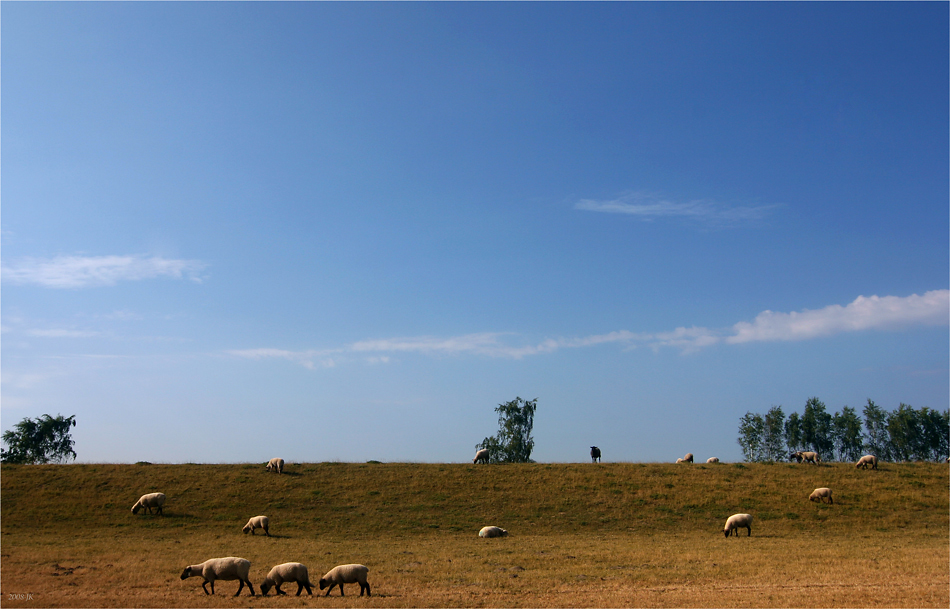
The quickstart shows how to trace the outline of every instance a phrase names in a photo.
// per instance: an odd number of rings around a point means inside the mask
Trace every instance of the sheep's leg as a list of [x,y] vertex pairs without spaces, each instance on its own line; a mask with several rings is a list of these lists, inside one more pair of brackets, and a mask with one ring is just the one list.
[[[334,586],[336,586],[336,583],[331,583],[328,589],[327,590],[326,596],[329,596]],[[342,590],[342,585],[341,587],[341,592]]]
[[341,594],[341,597],[345,596],[344,594],[343,587],[343,583],[338,583]]
[[248,580],[250,579],[246,580],[247,587],[248,587],[251,593],[251,596],[255,596],[255,592],[254,591],[253,586],[250,580]]
[[239,579],[239,587],[237,591],[234,596],[239,596],[244,586],[244,580]]
[[[747,527],[748,531],[748,535],[746,536],[751,536],[751,527]],[[736,532],[737,536],[738,536],[737,530]]]
[[268,527],[264,526],[263,529],[265,531],[265,535],[268,536],[269,536],[269,531]]
[[361,587],[361,591],[360,595],[362,598],[364,587],[367,594],[367,596],[371,596],[370,589],[370,587],[368,583],[362,583],[361,581],[360,585]]
[[[308,583],[300,584],[298,581],[298,586],[302,586],[303,587],[307,590],[308,594],[312,596],[312,589],[310,584]],[[298,592],[297,595],[301,594],[299,589],[298,588]]]

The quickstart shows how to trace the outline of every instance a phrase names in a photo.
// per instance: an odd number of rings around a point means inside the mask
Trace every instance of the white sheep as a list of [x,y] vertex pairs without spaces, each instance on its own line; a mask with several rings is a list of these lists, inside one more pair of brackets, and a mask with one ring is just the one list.
[[239,595],[246,583],[253,597],[255,594],[249,576],[250,562],[246,559],[235,557],[209,559],[202,563],[185,567],[181,577],[181,581],[194,576],[203,578],[202,586],[206,594],[208,594],[206,584],[211,583],[211,594],[214,594],[214,581],[219,580],[239,580],[240,584],[235,596]]
[[748,536],[751,536],[751,523],[753,519],[753,516],[749,514],[736,514],[729,517],[725,523],[724,532],[726,537],[730,537],[730,533],[735,532],[735,535],[738,536],[738,528],[748,528]]
[[348,564],[334,567],[319,580],[319,587],[322,591],[325,587],[329,586],[326,595],[328,597],[334,586],[339,586],[341,594],[344,597],[343,586],[344,583],[359,583],[361,592],[359,596],[363,596],[364,590],[368,596],[371,596],[370,590],[370,586],[367,582],[368,567],[360,564]]
[[283,470],[285,463],[284,459],[280,458],[271,458],[266,466],[266,470],[271,471],[275,471],[279,474],[281,474]]
[[694,461],[694,457],[692,453],[687,453],[682,459],[682,460],[677,462],[691,463],[695,462]]
[[499,527],[495,526],[486,526],[479,530],[478,536],[482,538],[492,538],[499,537],[508,536],[508,531]]
[[266,596],[269,590],[273,587],[277,595],[283,595],[287,594],[280,589],[281,584],[288,582],[296,582],[298,585],[296,596],[301,594],[302,589],[306,589],[308,595],[312,595],[312,584],[309,580],[308,570],[306,566],[300,563],[291,562],[275,566],[270,571],[264,581],[260,586],[262,595]]
[[475,457],[473,460],[473,465],[480,461],[487,464],[489,461],[489,449],[481,449],[476,452]]
[[590,454],[593,462],[599,462],[601,459],[601,451],[597,446],[592,446],[591,449]]
[[856,468],[860,468],[867,469],[870,464],[871,469],[877,469],[878,461],[877,457],[873,455],[865,455],[858,460],[856,464]]
[[243,527],[242,531],[246,534],[249,532],[254,536],[254,530],[259,529],[263,529],[266,536],[269,536],[269,517],[261,515],[263,516],[257,516],[250,518],[247,524]]
[[715,457],[711,457],[705,462],[708,464],[717,464],[720,462],[719,458]]
[[142,495],[132,508],[132,513],[137,514],[140,509],[145,508],[150,515],[152,512],[152,508],[157,508],[157,514],[163,514],[163,505],[166,498],[165,494],[159,492]]
[[822,488],[818,488],[813,491],[809,497],[809,500],[824,503],[825,501],[823,500],[827,499],[829,503],[833,504],[834,503],[831,489],[824,487]]
[[802,461],[816,464],[820,464],[822,462],[819,455],[815,452],[809,451],[804,451],[799,453],[801,457]]

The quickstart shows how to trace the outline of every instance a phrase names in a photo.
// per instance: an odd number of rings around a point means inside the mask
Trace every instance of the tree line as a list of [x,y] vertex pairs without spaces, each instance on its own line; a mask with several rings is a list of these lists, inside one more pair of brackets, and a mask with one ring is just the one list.
[[950,410],[940,411],[925,407],[918,409],[903,403],[895,410],[889,412],[868,399],[860,416],[854,408],[845,405],[840,412],[829,414],[824,403],[814,396],[806,402],[803,414],[793,412],[786,417],[781,406],[773,406],[764,414],[748,412],[740,419],[738,442],[747,461],[762,462],[786,460],[794,452],[806,450],[817,452],[824,461],[855,461],[865,454],[873,454],[883,461],[942,461],[950,452]]

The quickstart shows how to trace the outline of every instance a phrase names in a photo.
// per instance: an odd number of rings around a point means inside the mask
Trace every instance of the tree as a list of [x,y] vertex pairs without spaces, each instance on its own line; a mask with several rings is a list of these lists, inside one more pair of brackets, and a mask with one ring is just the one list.
[[74,442],[70,436],[70,428],[76,426],[75,415],[64,418],[61,414],[54,418],[47,414],[35,419],[25,418],[14,426],[13,430],[3,431],[2,440],[10,450],[0,450],[0,460],[4,463],[28,464],[63,463],[71,458],[75,460]]
[[495,410],[499,415],[499,430],[495,437],[486,437],[481,443],[476,445],[477,449],[489,449],[489,463],[532,463],[530,456],[534,446],[534,441],[531,435],[537,400],[527,401],[516,396],[515,400],[499,405]]
[[740,420],[739,435],[737,441],[741,448],[746,461],[753,462],[762,460],[763,452],[763,440],[765,423],[763,417],[756,413],[747,412]]
[[801,419],[799,413],[793,412],[789,416],[785,423],[785,430],[786,446],[791,453],[797,452],[803,450]]
[[939,461],[948,455],[950,448],[950,410],[942,412],[924,407],[921,410],[919,418],[922,426],[922,433],[924,437],[924,444],[929,451],[928,459]]
[[781,406],[772,406],[765,416],[763,422],[763,448],[765,460],[770,461],[782,460],[784,450],[783,446],[785,443],[785,416],[782,410]]
[[827,458],[831,453],[833,448],[832,431],[832,417],[826,411],[825,405],[816,396],[806,402],[805,410],[802,416],[802,439],[805,446]]
[[863,453],[863,444],[861,436],[861,421],[852,407],[843,406],[841,413],[835,413],[832,419],[833,438],[836,457],[838,461],[856,461]]
[[889,445],[890,443],[886,425],[887,417],[887,412],[878,406],[869,398],[863,410],[865,430],[865,449],[870,453],[882,460],[891,460]]

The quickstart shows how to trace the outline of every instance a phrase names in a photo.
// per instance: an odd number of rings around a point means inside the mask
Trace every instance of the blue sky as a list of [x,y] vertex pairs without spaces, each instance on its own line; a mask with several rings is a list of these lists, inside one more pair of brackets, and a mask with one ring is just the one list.
[[475,444],[498,430],[494,407],[517,396],[538,400],[534,457],[540,461],[583,461],[596,443],[607,461],[672,461],[687,452],[739,461],[739,417],[781,404],[788,414],[816,395],[833,411],[874,400],[883,407],[950,407],[948,3],[3,3],[0,12],[2,167],[2,428],[43,413],[77,415],[74,437],[80,462],[152,462],[365,461],[461,462],[472,458]]

